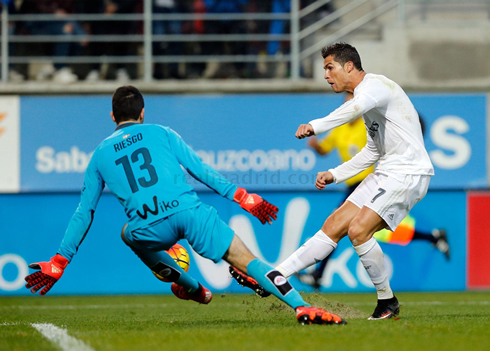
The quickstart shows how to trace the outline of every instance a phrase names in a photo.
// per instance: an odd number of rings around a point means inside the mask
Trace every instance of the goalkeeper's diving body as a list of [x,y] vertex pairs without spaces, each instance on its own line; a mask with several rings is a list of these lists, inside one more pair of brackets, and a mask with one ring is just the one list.
[[158,125],[144,125],[144,100],[137,88],[130,86],[124,86],[117,89],[113,96],[111,117],[117,125],[115,132],[103,141],[95,150],[87,168],[79,206],[70,221],[57,253],[50,261],[31,264],[30,268],[41,270],[26,276],[27,286],[34,293],[46,294],[61,277],[68,264],[73,258],[90,228],[97,205],[105,184],[122,204],[129,219],[121,234],[124,241],[151,270],[172,283],[171,290],[178,298],[208,304],[212,298],[212,293],[189,275],[165,252],[180,239],[186,239],[198,254],[215,262],[223,259],[249,276],[253,283],[258,284],[294,309],[299,322],[303,324],[345,324],[343,319],[320,308],[310,307],[281,273],[252,255],[245,245],[229,226],[222,221],[214,208],[201,202],[194,190],[186,181],[182,166],[195,178],[222,196],[237,203],[265,224],[277,218],[277,207],[269,203],[256,194],[248,194],[245,189],[239,188],[202,161],[177,133],[170,128]]

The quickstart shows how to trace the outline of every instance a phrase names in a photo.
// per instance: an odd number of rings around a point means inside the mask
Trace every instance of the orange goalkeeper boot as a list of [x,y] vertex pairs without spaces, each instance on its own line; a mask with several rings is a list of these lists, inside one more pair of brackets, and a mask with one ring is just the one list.
[[242,286],[248,287],[249,288],[253,290],[257,295],[261,297],[261,298],[270,296],[271,294],[262,287],[256,280],[242,272],[236,268],[230,265],[229,270],[229,271],[232,277]]
[[347,322],[339,316],[332,313],[326,311],[321,308],[310,307],[306,307],[302,306],[296,308],[296,317],[299,323],[303,325],[320,324],[347,324]]

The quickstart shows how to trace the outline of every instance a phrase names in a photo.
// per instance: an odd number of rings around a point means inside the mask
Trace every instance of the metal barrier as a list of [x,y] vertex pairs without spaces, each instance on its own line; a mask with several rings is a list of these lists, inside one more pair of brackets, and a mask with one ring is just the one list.
[[[51,15],[8,15],[7,5],[4,1],[2,10],[1,77],[2,81],[7,81],[9,64],[26,64],[36,61],[46,61],[54,63],[136,63],[143,64],[144,69],[143,80],[151,83],[153,75],[153,63],[199,63],[212,61],[221,62],[289,62],[291,67],[291,80],[299,80],[302,61],[317,53],[322,47],[338,40],[358,29],[380,16],[396,8],[398,9],[398,20],[402,22],[407,20],[407,6],[416,4],[426,6],[443,2],[439,0],[377,0],[371,10],[321,40],[306,48],[300,48],[301,40],[322,30],[326,26],[357,9],[371,0],[353,0],[305,28],[301,29],[301,19],[334,0],[319,0],[300,10],[300,0],[291,0],[291,12],[275,13],[213,14],[199,13],[160,14],[152,13],[152,0],[144,0],[143,13],[110,15],[98,14],[79,14],[62,17]],[[82,56],[60,57],[32,56],[8,56],[8,43],[65,42],[78,42],[83,40],[93,42],[124,42],[141,43],[143,47],[143,55],[123,56]],[[137,21],[143,23],[143,33],[130,35],[72,35],[68,36],[48,35],[8,35],[8,22],[29,21],[68,21]],[[153,55],[152,46],[154,42],[236,42],[239,41],[258,41],[262,42],[279,41],[290,41],[290,55],[271,56],[259,55]],[[238,21],[248,20],[265,21],[281,20],[290,22],[290,33],[280,34],[175,34],[153,35],[153,21],[197,21],[195,20],[210,21],[215,20]],[[490,4],[490,0],[469,0],[465,3]],[[449,0],[450,4],[458,1]]]
[[[152,31],[153,21],[193,21],[200,20],[204,21],[219,20],[283,20],[292,21],[293,16],[299,22],[299,17],[286,13],[208,14],[152,14],[152,0],[144,0],[144,10],[142,14],[118,14],[109,16],[102,14],[80,14],[63,17],[52,15],[8,15],[7,5],[3,2],[2,19],[2,81],[8,81],[8,64],[13,63],[25,64],[34,61],[46,61],[54,63],[144,63],[144,81],[148,82],[152,80],[152,63],[191,63],[212,61],[225,62],[279,62],[290,61],[290,54],[279,57],[266,57],[259,55],[188,55],[154,56],[152,52],[152,43],[161,41],[170,42],[212,42],[261,41],[291,41],[290,33],[277,35],[271,34],[224,34],[182,35],[178,34],[154,35]],[[56,57],[32,56],[24,57],[8,56],[8,43],[63,42],[79,42],[83,40],[93,42],[130,42],[143,43],[143,56],[104,56],[100,57],[88,56]],[[72,35],[68,36],[46,35],[8,35],[8,21],[69,21],[134,21],[143,22],[143,33],[132,35],[106,35],[102,36],[90,35]],[[320,0],[318,4],[325,4],[332,0]],[[300,0],[292,0],[298,3]]]

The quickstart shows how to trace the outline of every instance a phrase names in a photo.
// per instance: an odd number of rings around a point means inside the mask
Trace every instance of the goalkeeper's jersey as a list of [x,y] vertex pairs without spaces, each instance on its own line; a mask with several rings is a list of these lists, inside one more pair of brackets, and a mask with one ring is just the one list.
[[186,175],[182,167],[195,178],[226,198],[232,200],[237,187],[208,165],[203,163],[196,153],[172,129],[158,125],[146,125],[135,123],[124,123],[117,128],[115,132],[101,143],[95,151],[87,168],[79,206],[70,221],[58,253],[70,260],[77,251],[90,227],[97,204],[105,184],[109,188],[123,206],[129,220],[128,225],[131,230],[146,227],[173,214],[199,205],[200,201],[193,188],[186,180]]

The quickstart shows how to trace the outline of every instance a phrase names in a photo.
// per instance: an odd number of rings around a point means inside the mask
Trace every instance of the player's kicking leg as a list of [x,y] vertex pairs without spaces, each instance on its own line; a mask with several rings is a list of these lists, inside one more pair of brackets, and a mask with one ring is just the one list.
[[[331,254],[337,246],[338,241],[347,235],[349,223],[359,212],[359,208],[350,202],[345,201],[342,206],[329,216],[320,230],[292,254],[276,268],[282,274],[287,278],[323,260]],[[258,285],[256,281],[234,267],[230,267],[230,272],[232,276],[239,284],[250,288],[263,297],[264,297],[260,292],[264,289]]]
[[[298,322],[302,324],[346,324],[345,320],[338,316],[322,309],[313,307],[304,301],[300,294],[294,289],[283,275],[276,269],[253,256],[238,236],[235,235],[228,250],[222,258],[229,263],[245,276],[290,306],[295,310]],[[247,281],[251,284],[253,282]]]
[[[360,245],[362,235],[369,239],[369,234],[372,238],[372,233],[387,225],[374,211],[375,219],[378,221],[374,223],[369,222],[369,226],[362,228],[358,226],[350,228],[355,218],[360,219],[357,223],[362,223],[364,219],[356,217],[361,213],[361,209],[350,201],[346,201],[343,205],[327,218],[321,230],[316,234],[281,264],[277,268],[286,278],[314,264],[330,254],[336,247],[339,240],[349,233],[354,247],[365,267],[369,267],[368,272],[378,292],[378,305],[370,320],[391,318],[399,313],[399,305],[389,285],[383,260],[383,254],[375,239],[373,239],[366,246]],[[243,280],[245,277],[244,272],[239,272]],[[359,236],[357,239],[353,236]],[[258,289],[256,286],[254,290]]]
[[176,297],[185,300],[192,300],[202,304],[207,304],[211,302],[212,298],[212,293],[206,288],[184,271],[174,260],[168,253],[163,250],[159,251],[153,251],[144,248],[145,243],[138,240],[137,235],[133,235],[126,230],[127,224],[123,228],[121,234],[122,239],[152,271],[156,276],[164,277],[168,282],[172,282],[171,290]]

